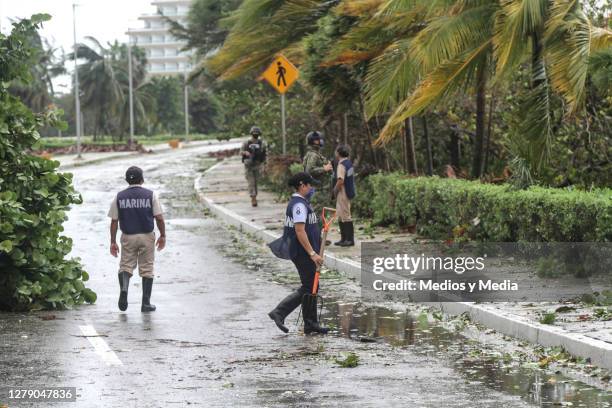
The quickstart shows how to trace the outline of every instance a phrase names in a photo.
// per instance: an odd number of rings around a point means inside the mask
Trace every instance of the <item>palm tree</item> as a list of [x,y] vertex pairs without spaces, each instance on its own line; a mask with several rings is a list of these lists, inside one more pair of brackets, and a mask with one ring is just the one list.
[[[507,0],[501,1],[452,1],[443,13],[431,13],[427,26],[412,39],[406,54],[406,64],[416,64],[422,77],[418,85],[397,107],[389,119],[377,142],[383,143],[395,137],[407,119],[444,100],[471,83],[476,87],[477,101],[475,150],[472,175],[477,177],[480,173],[486,99],[486,84],[489,67],[495,68],[495,81],[510,78],[519,66],[529,59],[532,73],[532,92],[525,100],[524,119],[514,134],[523,141],[514,143],[516,155],[523,158],[535,174],[546,160],[552,134],[550,96],[551,90],[558,91],[568,103],[568,113],[576,113],[584,101],[590,54],[612,44],[611,30],[592,27],[579,2],[570,0]],[[380,72],[393,67],[384,67],[378,70],[374,64],[369,82],[376,102],[390,93],[383,87],[390,85],[381,81]],[[386,60],[397,59],[397,52]]]
[[[93,118],[93,132],[94,140],[102,134],[111,134],[116,130],[117,124],[116,118],[120,116],[120,107],[124,106],[125,94],[118,75],[117,62],[111,48],[106,48],[96,39],[92,37],[86,37],[88,43],[81,43],[76,46],[77,57],[86,61],[79,65],[80,88],[82,93],[81,100],[84,111],[90,114]],[[73,58],[73,54],[68,57]]]

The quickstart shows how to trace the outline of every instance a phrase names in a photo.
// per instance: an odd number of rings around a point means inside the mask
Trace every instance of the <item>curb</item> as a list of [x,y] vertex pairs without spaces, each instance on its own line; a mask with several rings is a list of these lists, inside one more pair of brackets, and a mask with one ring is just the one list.
[[[170,147],[166,147],[150,152],[132,152],[125,154],[118,154],[90,160],[85,159],[80,162],[69,164],[64,166],[60,164],[59,171],[65,171],[84,166],[91,165],[123,158],[131,157],[150,154],[164,153],[173,150],[177,150]],[[209,144],[201,143],[196,143],[199,141],[194,141],[188,144],[183,144],[180,149],[181,150],[211,145],[221,144],[241,141],[244,138],[234,138],[227,140],[220,141],[218,140],[211,140]]]
[[[567,333],[560,328],[527,321],[510,314],[486,308],[479,304],[464,302],[442,302],[429,304],[451,315],[467,313],[472,321],[483,325],[509,336],[547,347],[560,346],[572,355],[590,359],[591,363],[603,368],[612,369],[612,344],[576,333]],[[222,160],[195,178],[194,187],[198,200],[225,223],[233,226],[242,232],[249,233],[268,242],[281,236],[248,220],[240,215],[217,204],[202,192],[202,181],[206,174],[224,163]],[[360,263],[326,253],[324,257],[326,266],[339,271],[359,282],[361,278],[361,268]]]

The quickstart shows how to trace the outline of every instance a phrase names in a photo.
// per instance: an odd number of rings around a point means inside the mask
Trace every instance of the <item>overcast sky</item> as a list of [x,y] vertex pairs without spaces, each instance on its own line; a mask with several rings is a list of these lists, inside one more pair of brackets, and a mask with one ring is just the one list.
[[[47,13],[52,15],[52,20],[45,24],[41,32],[44,37],[48,38],[55,47],[63,47],[66,52],[71,52],[73,43],[72,4],[77,2],[77,41],[82,41],[85,36],[92,36],[104,43],[117,39],[122,42],[127,42],[126,30],[131,27],[141,27],[144,23],[138,20],[139,15],[146,13],[156,13],[156,8],[150,4],[151,0],[0,0],[0,16],[1,29],[4,34],[10,31],[10,19],[27,17],[37,13]],[[58,92],[65,92],[69,90],[64,87],[69,81],[69,77],[60,79],[56,85]],[[70,63],[68,67],[72,69]]]

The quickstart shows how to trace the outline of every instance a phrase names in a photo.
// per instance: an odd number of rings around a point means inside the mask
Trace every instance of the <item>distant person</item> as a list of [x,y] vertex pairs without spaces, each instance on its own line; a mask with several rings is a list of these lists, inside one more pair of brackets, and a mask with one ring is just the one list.
[[322,133],[318,131],[313,131],[307,134],[307,143],[308,147],[303,159],[303,163],[304,171],[312,176],[321,186],[320,188],[325,188],[329,182],[329,177],[333,169],[332,165],[328,159],[321,152],[324,142]]
[[291,260],[298,271],[301,283],[301,287],[281,301],[268,315],[282,332],[288,333],[289,329],[284,324],[286,317],[301,304],[304,323],[304,334],[316,333],[326,334],[328,329],[320,326],[318,321],[316,297],[306,296],[312,293],[317,266],[322,264],[323,260],[319,253],[321,246],[321,232],[317,215],[309,202],[314,194],[313,184],[317,182],[307,173],[302,172],[291,177],[288,183],[294,190],[286,210],[283,236],[269,244],[271,250],[278,257]]
[[346,145],[339,145],[336,149],[335,154],[337,165],[334,174],[334,185],[333,192],[336,199],[336,212],[339,222],[341,237],[340,241],[334,244],[343,247],[354,246],[354,227],[351,214],[351,200],[355,197],[356,193],[354,178],[354,170],[353,165],[350,159],[350,148]]
[[260,128],[256,126],[253,126],[250,131],[250,139],[243,143],[241,150],[242,161],[245,167],[245,174],[248,184],[249,194],[251,198],[251,204],[254,208],[258,206],[257,198],[258,192],[258,183],[261,176],[262,166],[265,162],[267,157],[267,148],[266,144],[261,138],[262,133]]
[[[164,249],[166,243],[165,224],[160,203],[155,192],[142,187],[144,180],[142,168],[132,166],[126,172],[126,180],[129,185],[127,189],[119,192],[113,201],[108,215],[111,219],[110,232],[111,238],[110,253],[116,258],[121,250],[119,271],[120,294],[118,304],[120,310],[125,311],[128,306],[128,290],[129,282],[134,270],[138,265],[139,274],[142,278],[142,285],[143,289],[141,311],[146,312],[156,311],[156,307],[150,303],[154,274],[155,245],[159,251]],[[120,249],[118,245],[116,239],[118,226],[121,230]],[[160,234],[156,242],[154,223],[156,223]]]
[[[323,155],[322,150],[324,143],[323,133],[316,131],[310,131],[307,136],[307,150],[304,156],[303,161],[304,171],[312,176],[316,181],[318,185],[318,189],[316,197],[311,203],[318,215],[321,214],[322,210],[325,206],[330,205],[331,190],[330,185],[332,180],[333,164]],[[325,245],[331,244],[328,240]]]

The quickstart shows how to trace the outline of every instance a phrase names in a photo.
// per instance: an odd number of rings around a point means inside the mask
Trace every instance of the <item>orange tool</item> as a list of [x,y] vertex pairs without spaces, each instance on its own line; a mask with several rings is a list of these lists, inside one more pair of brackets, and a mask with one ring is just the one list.
[[[324,207],[322,211],[323,232],[321,245],[319,255],[323,258],[326,245],[327,236],[332,224],[336,218],[336,209]],[[315,275],[314,283],[313,284],[312,295],[316,295],[318,290],[319,281],[321,268],[323,266],[319,265],[316,270]]]

